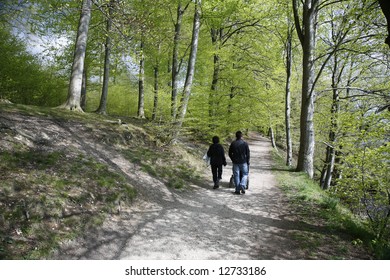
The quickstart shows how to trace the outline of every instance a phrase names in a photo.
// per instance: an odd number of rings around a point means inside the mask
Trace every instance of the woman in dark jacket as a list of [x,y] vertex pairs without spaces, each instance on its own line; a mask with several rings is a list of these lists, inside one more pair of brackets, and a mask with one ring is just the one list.
[[219,143],[219,137],[217,136],[212,137],[213,144],[211,144],[208,151],[207,152],[207,156],[211,157],[210,158],[210,162],[212,174],[213,175],[214,189],[219,188],[219,182],[222,178],[222,174],[223,168],[222,166],[226,166],[226,159],[224,150],[223,146]]

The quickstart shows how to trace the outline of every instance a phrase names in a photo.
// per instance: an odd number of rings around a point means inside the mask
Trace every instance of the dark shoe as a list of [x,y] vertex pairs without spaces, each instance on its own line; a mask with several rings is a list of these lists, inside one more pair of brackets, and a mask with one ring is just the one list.
[[214,185],[213,189],[215,189],[219,188],[219,185]]
[[232,193],[238,195],[242,194],[238,191],[236,191],[234,192]]
[[245,194],[245,190],[241,190],[241,193],[244,194]]

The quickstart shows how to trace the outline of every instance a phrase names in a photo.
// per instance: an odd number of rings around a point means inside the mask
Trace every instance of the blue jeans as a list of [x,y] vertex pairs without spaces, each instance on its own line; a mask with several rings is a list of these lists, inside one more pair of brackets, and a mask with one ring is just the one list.
[[233,174],[234,178],[235,190],[236,192],[240,192],[242,190],[246,191],[245,190],[245,188],[247,184],[249,168],[247,163],[242,163],[244,164],[233,164]]

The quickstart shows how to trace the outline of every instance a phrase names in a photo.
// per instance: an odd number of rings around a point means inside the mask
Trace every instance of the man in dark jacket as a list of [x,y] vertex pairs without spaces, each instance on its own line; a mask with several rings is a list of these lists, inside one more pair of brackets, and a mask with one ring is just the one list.
[[223,169],[222,165],[226,166],[226,159],[224,150],[223,146],[219,143],[219,137],[217,136],[212,137],[213,144],[211,144],[208,151],[207,152],[207,156],[211,157],[210,158],[210,162],[213,178],[214,185],[214,189],[219,188],[219,182],[222,178],[222,173]]
[[242,132],[237,130],[236,135],[236,140],[232,142],[229,148],[229,156],[233,163],[233,172],[235,188],[235,194],[241,194],[239,193],[245,194],[245,188],[247,184],[249,168],[250,160],[250,152],[248,144],[242,138]]

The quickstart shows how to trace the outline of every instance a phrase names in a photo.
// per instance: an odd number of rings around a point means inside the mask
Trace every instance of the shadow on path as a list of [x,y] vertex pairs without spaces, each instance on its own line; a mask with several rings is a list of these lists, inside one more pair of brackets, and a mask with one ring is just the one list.
[[[163,183],[134,168],[131,164],[113,151],[104,150],[91,140],[78,138],[69,127],[67,133],[72,133],[80,144],[88,151],[125,175],[142,195],[131,208],[123,210],[120,215],[112,215],[105,222],[102,228],[90,232],[83,238],[65,244],[53,255],[54,259],[230,259],[298,259],[319,258],[314,256],[308,256],[301,243],[291,236],[303,232],[307,235],[326,232],[327,228],[302,222],[297,215],[289,210],[288,202],[277,187],[272,173],[271,146],[267,139],[257,136],[248,140],[251,151],[250,188],[245,195],[232,195],[233,190],[226,187],[231,174],[231,168],[225,168],[222,187],[213,191],[211,179],[205,182],[211,187],[192,185],[185,190],[168,189]],[[327,255],[327,248],[323,247],[324,253],[316,252],[316,256]],[[208,168],[205,172],[205,178],[211,178]]]

